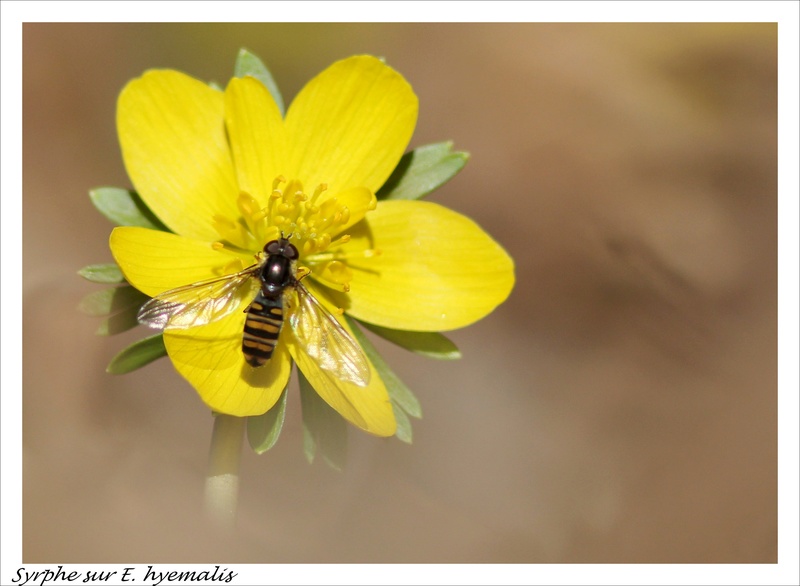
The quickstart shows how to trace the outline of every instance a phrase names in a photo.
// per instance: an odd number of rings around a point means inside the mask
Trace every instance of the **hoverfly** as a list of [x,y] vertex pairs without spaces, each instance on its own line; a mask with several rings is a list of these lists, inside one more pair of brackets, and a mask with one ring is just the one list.
[[[282,236],[277,240],[269,241],[258,256],[259,262],[236,273],[195,283],[169,290],[156,296],[144,304],[138,314],[139,323],[159,329],[186,329],[211,323],[225,317],[240,307],[245,300],[252,299],[247,307],[242,342],[242,350],[246,362],[255,369],[268,363],[276,346],[286,313],[296,339],[308,355],[315,360],[322,369],[345,381],[366,387],[370,378],[369,363],[360,347],[338,321],[300,282],[307,274],[297,277],[296,262],[299,256],[298,249]],[[296,292],[297,304],[292,308],[291,292]]]

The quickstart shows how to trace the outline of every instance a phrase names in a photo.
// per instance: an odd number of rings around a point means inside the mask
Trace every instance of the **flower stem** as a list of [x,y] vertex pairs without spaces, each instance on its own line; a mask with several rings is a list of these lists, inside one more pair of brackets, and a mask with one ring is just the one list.
[[239,466],[241,458],[241,449],[246,419],[227,415],[220,414],[214,417],[214,422],[205,491],[205,509],[207,517],[218,526],[233,530],[236,518],[239,480]]

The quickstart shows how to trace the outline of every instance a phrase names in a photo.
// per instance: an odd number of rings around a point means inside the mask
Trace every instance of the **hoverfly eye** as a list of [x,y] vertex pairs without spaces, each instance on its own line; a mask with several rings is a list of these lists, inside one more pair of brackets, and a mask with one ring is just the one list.
[[264,252],[271,254],[277,254],[281,253],[281,248],[282,248],[278,240],[274,240],[267,243],[264,247]]
[[284,256],[290,260],[297,260],[299,257],[299,253],[296,247],[290,243],[287,242],[283,250]]

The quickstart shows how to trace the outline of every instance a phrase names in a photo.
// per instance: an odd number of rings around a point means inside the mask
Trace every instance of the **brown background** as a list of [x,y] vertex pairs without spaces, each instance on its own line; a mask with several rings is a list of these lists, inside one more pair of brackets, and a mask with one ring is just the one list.
[[[480,25],[248,25],[25,24],[24,29],[24,318],[23,562],[775,562],[777,555],[776,325],[777,25]],[[102,184],[128,186],[115,135],[115,99],[126,81],[153,67],[169,67],[224,84],[242,45],[264,58],[288,98],[334,59],[362,52],[380,55],[407,77],[420,97],[421,113],[412,147],[449,138],[473,156],[465,170],[432,198],[478,220],[517,260],[517,285],[509,300],[485,321],[451,335],[466,356],[459,362],[433,362],[381,344],[387,358],[424,404],[412,446],[351,431],[349,465],[343,474],[303,459],[298,395],[291,394],[288,420],[278,446],[264,457],[245,452],[238,536],[225,540],[205,526],[199,513],[212,418],[166,359],[123,378],[104,374],[109,359],[142,332],[104,339],[93,334],[97,321],[75,310],[81,297],[98,288],[74,275],[85,264],[110,261],[107,240],[111,227],[90,205],[86,190]]]

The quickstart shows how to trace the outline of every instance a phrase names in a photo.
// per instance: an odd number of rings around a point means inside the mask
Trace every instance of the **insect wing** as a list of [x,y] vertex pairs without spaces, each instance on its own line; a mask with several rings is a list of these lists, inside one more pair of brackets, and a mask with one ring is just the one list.
[[327,309],[299,283],[295,287],[299,304],[290,315],[289,320],[298,342],[323,370],[330,372],[341,379],[363,387],[368,385],[371,373],[369,363],[361,348],[349,333]]
[[207,280],[169,290],[153,298],[143,305],[138,314],[139,323],[155,328],[185,329],[214,322],[235,311],[247,299],[251,299],[255,294],[258,287],[258,280],[253,278],[261,265],[256,264],[237,273]]

